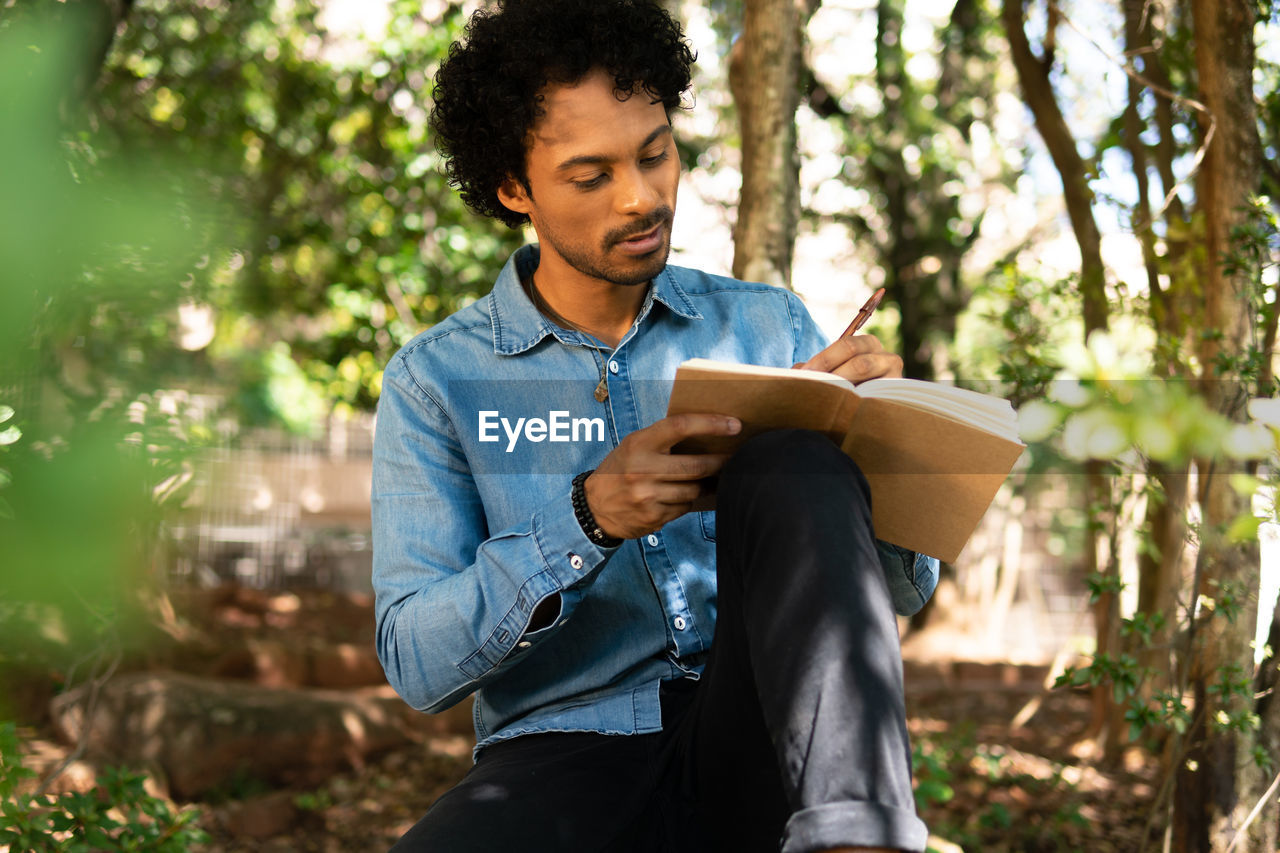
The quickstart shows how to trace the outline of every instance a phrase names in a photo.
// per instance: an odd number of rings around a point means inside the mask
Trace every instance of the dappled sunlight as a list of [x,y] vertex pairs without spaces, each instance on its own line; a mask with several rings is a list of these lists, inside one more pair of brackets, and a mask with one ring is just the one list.
[[[1134,749],[1123,768],[1108,768],[1078,754],[1089,698],[1075,691],[1040,692],[1038,669],[1016,689],[1001,688],[957,677],[946,690],[916,690],[908,680],[909,727],[915,752],[917,800],[934,834],[967,850],[1009,850],[1043,849],[1135,851],[1157,791],[1159,764],[1146,750]],[[1043,699],[1040,712],[1024,727],[1011,727],[1010,721],[1030,695]]]

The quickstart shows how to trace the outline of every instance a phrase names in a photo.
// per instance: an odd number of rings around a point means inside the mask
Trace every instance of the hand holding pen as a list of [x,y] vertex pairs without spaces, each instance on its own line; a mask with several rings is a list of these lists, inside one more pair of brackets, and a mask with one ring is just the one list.
[[874,336],[856,334],[869,319],[885,296],[885,289],[880,287],[862,307],[842,335],[826,348],[798,367],[837,374],[856,383],[877,377],[900,377],[902,373],[902,360],[896,354],[885,352],[881,344]]

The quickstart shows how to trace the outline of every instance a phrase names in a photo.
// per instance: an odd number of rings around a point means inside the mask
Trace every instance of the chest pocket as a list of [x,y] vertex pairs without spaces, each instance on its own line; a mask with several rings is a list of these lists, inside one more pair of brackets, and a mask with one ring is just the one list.
[[716,515],[715,511],[705,511],[699,513],[702,532],[703,537],[709,541],[716,541]]

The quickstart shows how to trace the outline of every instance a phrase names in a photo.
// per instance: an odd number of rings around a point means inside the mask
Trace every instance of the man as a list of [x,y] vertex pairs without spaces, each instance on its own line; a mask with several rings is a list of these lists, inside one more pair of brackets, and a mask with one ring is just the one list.
[[[731,458],[673,451],[688,436],[736,434],[741,424],[719,415],[663,417],[675,367],[694,356],[832,371],[856,381],[900,373],[900,360],[866,335],[826,346],[800,301],[790,292],[666,265],[680,168],[668,118],[688,89],[693,58],[676,23],[650,0],[510,0],[476,14],[437,76],[433,125],[453,179],[472,208],[514,226],[530,222],[538,239],[511,257],[489,296],[415,338],[387,366],[379,409],[373,488],[378,651],[391,684],[417,709],[439,711],[475,692],[476,765],[397,845],[396,850],[634,851],[924,849],[927,834],[914,809],[894,608],[911,613],[932,593],[937,563],[874,540],[866,484],[852,462],[820,435],[795,431],[758,436]],[[719,476],[716,512],[690,511],[714,474]]]

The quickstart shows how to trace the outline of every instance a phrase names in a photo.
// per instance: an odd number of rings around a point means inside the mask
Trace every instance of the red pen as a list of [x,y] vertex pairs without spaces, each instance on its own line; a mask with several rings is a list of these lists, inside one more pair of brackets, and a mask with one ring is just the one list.
[[885,288],[880,287],[861,308],[848,327],[840,337],[847,337],[854,334],[867,322],[882,300],[885,294]]

